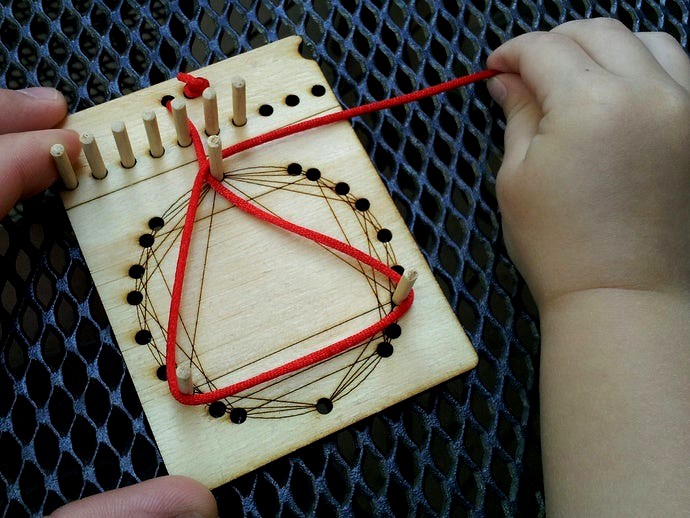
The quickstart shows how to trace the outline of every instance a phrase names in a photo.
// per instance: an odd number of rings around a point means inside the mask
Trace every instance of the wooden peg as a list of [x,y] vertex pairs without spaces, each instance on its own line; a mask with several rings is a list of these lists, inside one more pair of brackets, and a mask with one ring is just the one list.
[[418,272],[412,268],[404,272],[399,281],[393,294],[392,299],[393,304],[400,305],[408,296],[418,276]]
[[193,388],[192,372],[190,366],[187,364],[182,364],[177,366],[176,370],[176,374],[178,379],[178,384],[180,391],[184,394],[193,394]]
[[213,88],[209,87],[202,92],[205,124],[205,131],[207,135],[217,135],[219,132],[219,122],[217,100],[216,92]]
[[147,109],[142,116],[150,150],[150,155],[155,158],[161,157],[165,151],[162,142],[155,112]]
[[220,138],[218,135],[212,135],[207,139],[210,167],[210,171],[213,177],[220,181],[222,181],[224,177],[224,170],[222,154],[222,146]]
[[243,126],[247,123],[246,112],[246,85],[245,80],[240,77],[234,77],[232,80],[232,94],[233,110],[232,123],[236,126]]
[[185,100],[176,98],[172,100],[171,104],[173,119],[177,135],[178,144],[182,147],[188,147],[192,142],[189,126]]
[[130,141],[125,124],[121,121],[116,121],[112,123],[111,128],[116,145],[119,154],[122,167],[127,168],[131,168],[136,164],[136,160],[132,150]]
[[78,185],[77,177],[71,163],[68,155],[65,150],[64,146],[61,144],[55,144],[50,148],[50,153],[54,160],[59,174],[66,189],[70,190],[74,190]]
[[91,171],[92,176],[97,179],[102,179],[106,177],[108,172],[94,136],[88,133],[83,133],[80,137],[80,142]]

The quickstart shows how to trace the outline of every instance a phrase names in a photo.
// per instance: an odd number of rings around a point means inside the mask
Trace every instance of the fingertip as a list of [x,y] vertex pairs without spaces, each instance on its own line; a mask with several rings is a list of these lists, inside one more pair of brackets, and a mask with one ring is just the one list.
[[487,82],[487,88],[491,96],[495,102],[502,106],[504,101],[507,94],[506,88],[499,76],[491,77]]
[[[504,73],[489,80],[488,88],[491,94],[494,98],[502,107],[509,121],[516,113],[529,105],[533,108],[539,109],[539,104],[529,86],[525,84],[520,75],[512,73]],[[491,83],[494,79],[497,82]]]
[[505,43],[496,49],[491,52],[487,59],[486,64],[488,69],[497,70],[501,72],[509,71],[503,58],[504,49]]
[[78,158],[82,148],[78,133],[76,131],[69,129],[59,129],[55,132],[59,132],[58,137],[58,141],[54,143],[61,143],[65,148],[72,162],[75,162]]
[[46,130],[0,135],[0,186],[0,217],[4,215],[19,199],[31,196],[47,188],[57,180],[58,176],[56,167],[50,153],[50,148],[55,144],[61,144],[65,147],[71,162],[75,162],[78,158],[81,149],[78,134],[71,130],[61,129]]
[[4,134],[53,128],[67,116],[67,102],[63,94],[54,88],[44,87],[31,87],[21,90],[0,90],[0,113],[12,113],[16,116],[0,119],[0,133]]
[[546,33],[543,31],[535,31],[521,35],[504,42],[492,52],[487,59],[487,68],[501,71],[502,72],[519,73],[520,66],[520,57],[533,40],[537,39],[541,35]]
[[215,518],[218,516],[217,504],[215,498],[211,492],[206,486],[195,480],[186,476],[172,475],[155,479],[163,482],[167,487],[167,491],[176,494],[180,499],[182,504],[179,508],[197,513],[204,517]]
[[75,518],[97,516],[101,518],[113,518],[125,516],[154,518],[163,517],[195,517],[216,518],[218,514],[215,498],[205,486],[190,478],[182,476],[165,476],[123,488],[110,491],[70,503],[54,512],[51,516]]

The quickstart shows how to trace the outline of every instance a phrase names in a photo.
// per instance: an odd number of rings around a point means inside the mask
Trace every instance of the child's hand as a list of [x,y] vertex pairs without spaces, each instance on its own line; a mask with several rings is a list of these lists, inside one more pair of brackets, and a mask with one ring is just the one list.
[[560,295],[583,290],[608,287],[666,291],[690,290],[690,61],[679,44],[666,33],[632,33],[619,22],[607,18],[567,23],[548,33],[530,33],[505,43],[488,58],[487,66],[505,73],[491,80],[489,89],[506,113],[505,158],[497,178],[497,191],[509,253],[526,279],[539,305]]
[[509,253],[525,277],[539,305],[542,346],[540,364],[540,418],[546,503],[549,514],[581,516],[685,516],[690,506],[687,482],[690,477],[689,397],[690,375],[690,168],[690,62],[681,47],[666,34],[633,34],[616,21],[599,19],[567,23],[548,33],[529,33],[505,44],[489,57],[488,66],[506,73],[491,80],[490,90],[506,111],[505,160],[498,174],[497,189]]
[[74,131],[61,129],[51,129],[66,116],[66,105],[64,97],[56,90],[49,88],[30,88],[22,91],[0,90],[0,219],[4,216],[20,198],[35,194],[46,188],[58,178],[57,172],[50,154],[50,147],[57,143],[63,144],[72,160],[76,159],[80,149],[79,137]]

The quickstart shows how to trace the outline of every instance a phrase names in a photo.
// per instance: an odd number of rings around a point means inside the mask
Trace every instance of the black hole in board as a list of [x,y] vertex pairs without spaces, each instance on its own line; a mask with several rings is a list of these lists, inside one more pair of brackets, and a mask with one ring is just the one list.
[[147,330],[139,330],[135,335],[135,340],[138,344],[142,345],[146,345],[150,343],[152,339],[152,337],[151,333]]
[[287,171],[289,175],[294,176],[300,175],[302,172],[302,167],[300,164],[296,163],[292,163],[287,166]]
[[381,357],[386,358],[390,357],[393,353],[394,349],[391,343],[387,342],[382,342],[377,345],[376,352]]
[[139,264],[135,264],[130,267],[128,272],[130,277],[134,279],[139,279],[143,277],[145,272],[145,267]]
[[383,332],[385,336],[391,339],[395,339],[401,336],[401,329],[399,325],[395,323],[390,325],[389,325]]
[[219,401],[217,401],[210,404],[208,411],[211,416],[215,418],[219,418],[226,414],[226,408],[225,404]]
[[306,178],[312,181],[318,181],[321,177],[321,173],[319,169],[313,168],[311,168],[306,171]]
[[161,101],[161,105],[165,107],[167,107],[168,103],[172,101],[174,98],[174,96],[170,95],[166,95],[162,97]]
[[143,300],[143,294],[139,291],[134,290],[128,293],[126,298],[127,302],[131,305],[139,305]]
[[394,265],[390,268],[399,274],[401,275],[403,274],[405,270],[403,266],[399,265]]
[[272,106],[267,104],[266,104],[259,106],[259,114],[262,116],[268,117],[268,116],[272,115],[274,110]]
[[230,421],[236,424],[241,424],[245,422],[247,418],[247,411],[242,408],[232,408],[230,412]]
[[317,411],[321,414],[327,414],[331,412],[333,408],[333,403],[330,399],[326,398],[321,398],[316,402],[316,407]]
[[348,194],[350,190],[350,188],[348,184],[344,182],[338,182],[335,186],[334,191],[335,189],[336,194],[343,196]]
[[311,88],[311,92],[313,96],[320,97],[324,95],[325,95],[326,91],[325,87],[321,85],[315,85]]
[[380,229],[377,233],[377,239],[381,242],[386,243],[391,241],[392,237],[392,232],[388,229],[382,228],[384,229]]
[[155,231],[159,230],[163,227],[165,223],[162,217],[154,217],[149,220],[148,225],[150,229]]
[[361,198],[355,201],[355,208],[359,211],[363,212],[368,210],[370,207],[370,203],[368,199],[364,198]]
[[167,381],[167,378],[166,365],[161,365],[161,366],[157,368],[156,373],[157,378],[162,381]]
[[297,106],[300,102],[300,100],[298,96],[293,94],[289,94],[285,99],[285,104],[288,106],[292,107]]
[[151,247],[154,243],[155,239],[153,235],[151,234],[144,234],[140,236],[139,241],[140,246],[147,248]]

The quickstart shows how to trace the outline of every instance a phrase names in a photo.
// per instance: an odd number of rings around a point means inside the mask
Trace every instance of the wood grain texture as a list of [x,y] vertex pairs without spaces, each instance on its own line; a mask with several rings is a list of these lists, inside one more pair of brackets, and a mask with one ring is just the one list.
[[[476,365],[477,357],[351,126],[346,122],[292,136],[225,159],[225,183],[279,216],[348,242],[392,265],[398,264],[418,270],[413,307],[399,323],[401,335],[390,340],[381,336],[331,360],[225,400],[223,417],[213,417],[207,406],[185,407],[175,401],[155,372],[164,363],[165,333],[184,205],[197,170],[194,150],[178,146],[172,119],[160,103],[164,95],[182,96],[182,84],[174,79],[70,116],[65,126],[95,135],[108,170],[106,179],[93,179],[84,158],[75,166],[80,187],[63,193],[63,200],[169,473],[192,476],[212,488],[452,377]],[[320,348],[373,323],[390,310],[391,282],[350,259],[245,215],[211,190],[201,201],[192,242],[181,314],[183,332],[178,337],[178,364],[188,364],[196,391],[227,385]],[[206,78],[217,92],[221,140],[225,146],[290,123],[341,109],[317,65],[298,56],[299,38],[292,37],[194,72]],[[137,164],[126,170],[120,164],[109,126],[115,119],[126,122]],[[165,153],[159,159],[150,156],[141,114],[148,109],[156,112]],[[247,124],[241,127],[232,125],[232,76],[246,79]],[[187,101],[188,114],[204,135],[202,98]],[[318,400],[329,398],[334,406],[326,415],[316,410]],[[144,283],[128,274],[132,265],[144,265]],[[162,216],[164,225],[152,232],[148,221]],[[262,104],[272,105],[273,115],[266,117],[258,113]],[[370,202],[367,210],[356,209],[355,202],[363,197]],[[284,103],[288,94],[300,97],[296,107]],[[132,291],[144,295],[137,306],[130,303]],[[289,164],[301,164],[301,174],[290,175]],[[312,95],[313,85],[325,86],[325,95]],[[391,241],[376,238],[381,229],[390,231]],[[142,329],[150,333],[150,343],[140,345]],[[143,248],[140,237],[148,235],[153,244]],[[336,192],[345,184],[349,189],[346,194]]]

